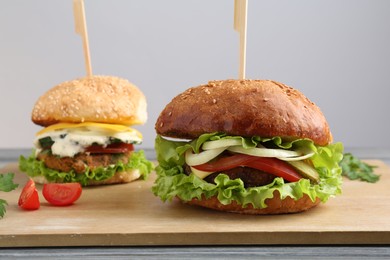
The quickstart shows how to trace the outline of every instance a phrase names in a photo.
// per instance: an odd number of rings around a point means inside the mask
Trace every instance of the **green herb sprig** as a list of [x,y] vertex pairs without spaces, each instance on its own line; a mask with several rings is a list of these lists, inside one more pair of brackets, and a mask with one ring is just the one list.
[[[0,174],[0,191],[7,192],[11,191],[17,188],[19,186],[13,182],[14,174],[15,173],[7,173],[5,174]],[[3,218],[6,212],[6,205],[8,205],[6,201],[2,199],[0,199],[0,218]]]
[[354,156],[350,153],[345,153],[341,162],[340,161],[340,165],[342,168],[342,175],[345,176],[351,180],[358,180],[367,182],[372,183],[379,181],[380,177],[380,175],[375,174],[373,169],[377,166],[373,166],[366,163]]

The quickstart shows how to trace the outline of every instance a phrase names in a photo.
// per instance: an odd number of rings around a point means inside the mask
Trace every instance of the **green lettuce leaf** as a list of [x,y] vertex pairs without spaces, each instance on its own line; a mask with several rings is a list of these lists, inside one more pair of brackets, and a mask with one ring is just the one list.
[[[279,137],[269,138],[254,137],[250,138],[246,138],[238,136],[229,136],[217,133],[203,135],[189,143],[168,141],[160,136],[156,136],[155,145],[157,157],[159,164],[156,168],[157,178],[152,189],[153,193],[164,201],[171,200],[176,196],[185,201],[204,196],[208,198],[216,196],[221,203],[226,205],[234,201],[244,206],[250,204],[255,208],[266,208],[265,199],[273,197],[274,191],[278,190],[282,199],[289,197],[295,199],[299,199],[306,193],[314,202],[318,197],[322,202],[326,202],[330,197],[341,193],[341,187],[342,183],[340,162],[343,155],[343,144],[337,143],[322,147],[315,145],[310,139],[302,139],[287,141]],[[215,140],[227,138],[241,139],[243,147],[254,147],[260,143],[268,147],[278,147],[283,149],[298,148],[303,148],[312,150],[316,153],[311,159],[320,176],[320,182],[317,184],[313,184],[307,179],[302,179],[297,182],[287,183],[281,178],[275,178],[273,182],[267,185],[258,187],[245,188],[243,181],[239,179],[231,180],[226,174],[219,174],[215,180],[215,184],[209,183],[199,178],[195,174],[187,175],[183,172],[184,154],[187,149],[193,149],[194,153],[198,153],[200,148],[203,143],[209,140]]]
[[297,148],[304,148],[316,151],[318,147],[309,139],[298,139],[290,141],[286,141],[281,138],[282,137],[263,138],[256,136],[249,138],[238,136],[229,136],[224,134],[216,133],[209,134],[203,134],[198,138],[189,143],[178,143],[179,146],[176,152],[180,155],[184,154],[187,149],[192,148],[195,153],[199,153],[201,147],[204,142],[208,141],[212,141],[224,139],[232,139],[241,140],[243,148],[252,148],[256,147],[260,143],[267,147],[276,147],[284,149]]
[[117,172],[125,171],[135,169],[139,169],[142,179],[146,179],[151,171],[153,170],[153,166],[152,162],[148,161],[144,155],[144,151],[140,150],[132,153],[127,163],[118,162],[114,165],[107,167],[99,167],[92,169],[88,168],[85,174],[78,174],[72,170],[69,172],[62,172],[47,168],[43,162],[36,159],[34,154],[34,152],[27,158],[20,156],[19,161],[19,169],[24,172],[30,177],[43,176],[50,182],[78,182],[85,186],[90,181],[102,181],[110,178]]

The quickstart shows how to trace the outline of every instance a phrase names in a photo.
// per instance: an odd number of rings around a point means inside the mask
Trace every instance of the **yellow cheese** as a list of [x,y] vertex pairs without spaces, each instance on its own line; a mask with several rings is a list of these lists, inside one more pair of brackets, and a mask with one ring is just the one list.
[[36,134],[37,136],[47,132],[59,130],[70,129],[76,129],[74,130],[81,129],[97,129],[113,133],[126,132],[131,132],[135,133],[138,137],[142,138],[142,134],[137,130],[124,125],[112,124],[97,123],[91,122],[83,122],[85,123],[80,123],[76,124],[72,123],[60,123],[52,125],[49,126],[43,129]]

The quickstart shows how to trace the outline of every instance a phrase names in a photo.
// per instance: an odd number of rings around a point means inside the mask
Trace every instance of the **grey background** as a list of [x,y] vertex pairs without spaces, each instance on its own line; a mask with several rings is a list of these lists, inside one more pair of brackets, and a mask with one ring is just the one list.
[[[249,0],[247,59],[247,78],[273,79],[297,88],[318,105],[327,117],[336,141],[341,141],[348,147],[369,147],[390,148],[389,98],[390,94],[389,78],[390,58],[390,0],[367,0],[321,1],[315,0],[281,1]],[[152,148],[154,143],[154,124],[159,113],[172,98],[189,87],[205,83],[209,80],[238,78],[238,35],[233,29],[233,0],[137,0],[85,0],[93,73],[125,77],[138,86],[145,94],[148,100],[149,123],[137,128],[144,133],[144,142],[140,148]],[[0,0],[0,148],[31,148],[35,132],[41,129],[30,121],[30,113],[37,98],[47,90],[60,82],[84,76],[85,70],[81,39],[74,31],[72,0],[55,1],[51,0],[10,1]]]

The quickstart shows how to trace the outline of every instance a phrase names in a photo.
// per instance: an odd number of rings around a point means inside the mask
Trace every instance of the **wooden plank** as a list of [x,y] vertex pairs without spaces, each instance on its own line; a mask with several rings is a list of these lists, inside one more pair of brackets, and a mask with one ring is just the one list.
[[[11,171],[16,173],[15,182],[21,184],[17,190],[7,193],[0,193],[1,198],[6,199],[8,203],[6,216],[0,220],[0,247],[53,246],[111,246],[134,245],[215,245],[310,244],[390,244],[390,185],[390,168],[381,161],[374,160],[368,162],[378,166],[376,172],[382,175],[380,181],[374,184],[344,179],[343,194],[304,213],[269,216],[252,216],[221,212],[185,205],[177,201],[165,204],[152,194],[151,187],[155,178],[154,174],[146,181],[138,181],[126,184],[84,188],[82,196],[74,205],[66,207],[56,207],[48,205],[40,192],[41,208],[36,211],[24,211],[18,208],[17,203],[21,189],[28,178],[18,171],[16,162],[1,169],[2,173]],[[43,186],[38,185],[39,192]]]

